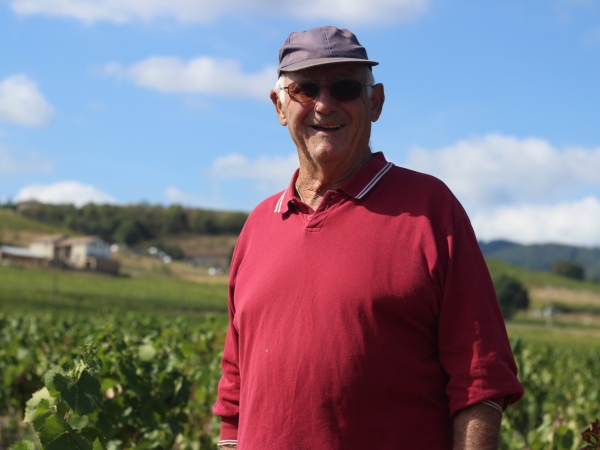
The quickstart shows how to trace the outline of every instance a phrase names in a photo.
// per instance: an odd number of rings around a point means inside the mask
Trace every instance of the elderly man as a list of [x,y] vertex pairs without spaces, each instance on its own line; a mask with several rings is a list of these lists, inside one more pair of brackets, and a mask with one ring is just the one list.
[[288,128],[298,152],[299,167],[286,190],[262,202],[250,216],[239,239],[232,262],[229,291],[230,322],[223,359],[223,375],[214,412],[222,418],[220,447],[246,450],[285,449],[363,450],[368,449],[496,449],[502,410],[523,394],[490,277],[465,211],[444,184],[433,177],[397,167],[369,148],[371,124],[379,119],[384,101],[384,87],[374,83],[371,68],[375,65],[350,30],[322,27],[291,34],[279,52],[279,80],[271,96],[280,123]]

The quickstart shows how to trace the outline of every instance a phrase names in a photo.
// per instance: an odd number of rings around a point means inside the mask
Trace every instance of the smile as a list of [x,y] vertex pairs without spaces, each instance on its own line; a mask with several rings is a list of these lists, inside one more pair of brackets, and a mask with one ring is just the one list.
[[343,125],[312,125],[311,127],[316,130],[321,131],[328,131],[337,130],[343,127]]

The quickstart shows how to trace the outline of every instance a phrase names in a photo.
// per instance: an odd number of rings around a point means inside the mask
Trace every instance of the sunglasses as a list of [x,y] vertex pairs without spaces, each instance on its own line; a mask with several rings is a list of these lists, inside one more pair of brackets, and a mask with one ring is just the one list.
[[321,91],[321,87],[328,87],[331,96],[337,101],[343,102],[352,101],[358,99],[361,95],[363,86],[374,86],[369,84],[361,84],[361,82],[354,80],[340,80],[332,83],[327,86],[322,86],[314,81],[305,81],[293,82],[282,88],[287,91],[291,99],[300,103],[306,103],[311,102],[317,99]]

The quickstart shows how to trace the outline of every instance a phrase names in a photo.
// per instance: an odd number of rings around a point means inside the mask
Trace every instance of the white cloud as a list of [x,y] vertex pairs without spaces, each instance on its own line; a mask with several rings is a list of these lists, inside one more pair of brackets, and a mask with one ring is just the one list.
[[187,62],[175,57],[156,57],[149,58],[134,64],[126,68],[117,63],[111,63],[105,66],[105,73],[119,77],[129,79],[139,86],[158,90],[165,93],[189,93],[214,94],[227,96],[250,97],[268,100],[268,95],[276,80],[276,67],[267,67],[260,72],[248,74],[242,72],[239,62],[228,59],[215,59],[207,57],[198,57]]
[[20,74],[6,78],[0,82],[0,121],[11,122],[28,126],[40,126],[49,122],[53,115],[53,109],[43,96],[39,91],[36,83],[24,75]]
[[489,240],[502,238],[527,244],[549,242],[588,246],[600,246],[600,200],[592,195],[583,199],[551,205],[547,204],[535,205],[505,206],[492,211],[481,211],[472,215],[471,221],[479,239],[484,240]]
[[307,19],[326,19],[351,23],[376,23],[380,22],[391,23],[411,20],[425,13],[429,9],[430,0],[372,0],[368,2],[361,0],[306,0],[302,2],[294,0],[139,0],[11,0],[11,7],[19,15],[40,15],[71,17],[87,23],[102,21],[109,21],[115,23],[124,23],[137,20],[148,21],[158,18],[167,17],[183,22],[207,22],[225,14],[236,15],[245,15],[253,12]]
[[555,202],[575,197],[581,198],[583,194],[600,189],[600,148],[590,149],[569,147],[561,150],[554,148],[545,140],[533,138],[521,139],[494,134],[460,141],[449,147],[433,150],[415,148],[411,150],[406,166],[413,169],[431,174],[443,180],[466,206],[476,210],[503,205],[549,202]]
[[23,154],[0,144],[0,174],[11,174],[34,173],[49,173],[53,171],[53,165],[52,161],[42,156],[37,152],[30,152]]
[[295,0],[286,0],[284,3],[286,12],[293,16],[306,19],[328,19],[345,22],[365,24],[402,22],[412,20],[427,12],[430,4],[430,0],[372,0],[368,2],[361,0],[309,0],[302,2]]
[[254,160],[250,160],[243,156],[238,154],[230,154],[214,161],[211,167],[211,174],[216,177],[224,179],[233,178],[258,180],[264,182],[269,182],[276,183],[281,186],[287,185],[292,175],[299,165],[297,154],[291,154],[286,157],[277,156],[273,157],[266,156],[262,156]]
[[17,202],[29,200],[37,200],[43,203],[68,204],[73,204],[79,207],[91,202],[96,203],[115,203],[116,201],[112,196],[98,189],[93,186],[75,181],[65,181],[47,185],[35,184],[24,187],[17,193],[14,199]]
[[195,193],[184,192],[177,188],[172,186],[165,189],[164,194],[167,199],[170,203],[192,206],[204,206],[208,203],[207,199],[200,195]]

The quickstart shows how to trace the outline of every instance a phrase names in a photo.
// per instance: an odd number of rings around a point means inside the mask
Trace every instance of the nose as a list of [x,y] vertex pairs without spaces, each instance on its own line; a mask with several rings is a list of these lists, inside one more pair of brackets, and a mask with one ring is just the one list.
[[321,88],[318,96],[315,100],[315,111],[323,114],[327,114],[334,111],[338,109],[338,103],[331,95],[329,86],[321,86]]

